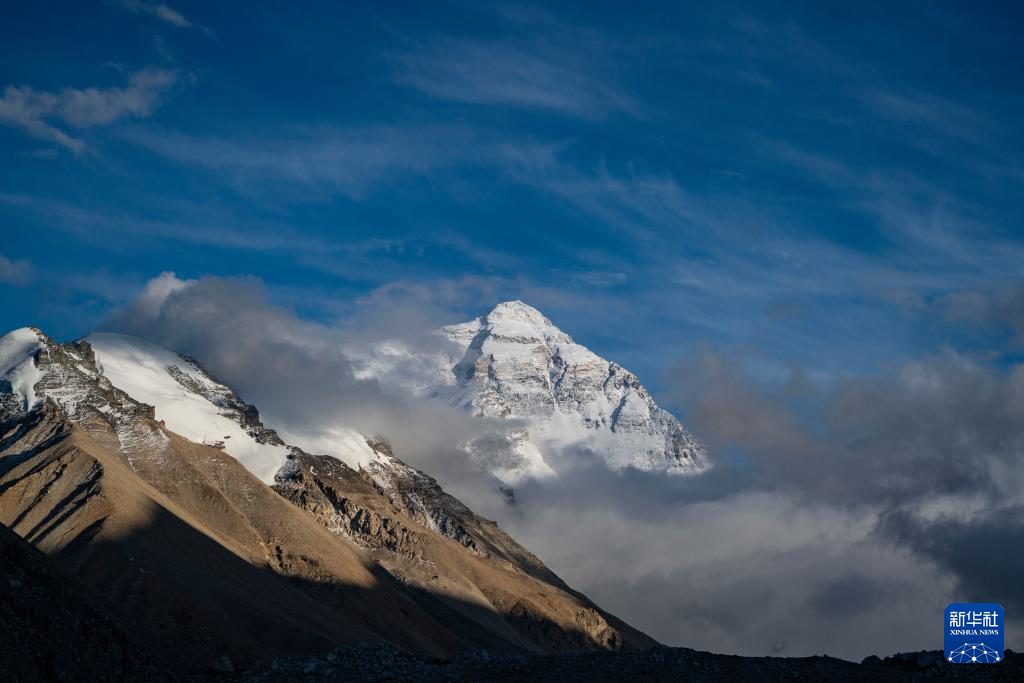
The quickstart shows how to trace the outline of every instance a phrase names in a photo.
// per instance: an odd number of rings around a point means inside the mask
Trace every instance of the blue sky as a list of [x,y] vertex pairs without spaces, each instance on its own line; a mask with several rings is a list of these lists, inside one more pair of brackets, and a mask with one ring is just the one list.
[[0,327],[36,324],[58,339],[83,335],[160,273],[259,277],[273,300],[319,322],[343,321],[364,307],[396,303],[434,307],[453,322],[484,312],[497,301],[521,297],[599,353],[623,363],[657,390],[667,367],[696,347],[742,349],[767,379],[798,363],[817,378],[874,371],[951,346],[999,363],[1013,355],[1014,318],[1003,302],[1019,277],[1022,255],[1024,53],[1018,48],[1021,15],[996,3],[715,4],[715,9],[639,3],[528,5],[309,3],[300,8],[271,5],[112,0],[52,7],[29,3],[8,7],[0,31]]
[[[550,489],[516,490],[532,514],[492,513],[575,587],[668,643],[758,654],[837,652],[858,658],[877,650],[934,648],[932,616],[954,598],[1022,605],[1023,540],[1024,425],[1024,224],[1024,56],[1019,37],[1024,11],[1004,3],[919,2],[470,4],[466,3],[198,3],[170,0],[104,0],[63,4],[7,3],[0,35],[0,328],[36,325],[60,340],[86,335],[163,273],[208,281],[193,333],[264,379],[266,354],[237,349],[260,325],[209,325],[210,317],[294,322],[292,310],[327,340],[363,326],[378,335],[469,319],[512,297],[533,304],[581,342],[630,369],[712,449],[718,463],[708,476],[685,481],[593,472]],[[458,458],[431,475],[466,470]],[[607,563],[608,549],[635,562]],[[284,310],[266,312],[261,292]]]

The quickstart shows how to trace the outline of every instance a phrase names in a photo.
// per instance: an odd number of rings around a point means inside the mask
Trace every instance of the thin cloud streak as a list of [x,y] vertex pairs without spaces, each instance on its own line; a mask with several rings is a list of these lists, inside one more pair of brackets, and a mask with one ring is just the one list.
[[142,0],[115,0],[116,5],[133,14],[152,17],[170,26],[180,29],[196,29],[212,37],[213,33],[210,28],[193,22],[187,18],[180,12],[163,3],[155,2],[146,2]]
[[149,117],[158,106],[161,98],[179,79],[176,71],[148,68],[131,74],[125,87],[98,88],[92,87],[81,89],[68,87],[58,92],[39,91],[29,86],[7,86],[0,100],[0,123],[21,129],[33,137],[55,143],[77,154],[85,150],[87,143],[57,126],[60,122],[78,130],[108,125],[116,121],[132,118],[139,119]]
[[434,36],[425,41],[413,43],[406,51],[391,52],[388,56],[395,66],[394,81],[399,85],[409,87],[435,99],[474,105],[507,106],[554,113],[589,120],[599,120],[615,114],[642,116],[642,106],[616,81],[623,55],[630,50],[595,29],[562,23],[553,15],[538,9],[504,6],[496,9],[488,18],[496,21],[500,32],[498,37],[486,40],[446,35]]
[[[688,189],[670,174],[615,167],[602,160],[589,168],[567,158],[576,150],[569,141],[551,143],[501,138],[497,131],[468,127],[385,126],[359,131],[328,129],[300,131],[289,137],[240,141],[208,139],[132,129],[125,138],[183,164],[227,172],[230,185],[244,194],[296,188],[294,195],[308,201],[311,192],[326,198],[339,195],[364,202],[396,183],[428,178],[433,186],[456,185],[459,174],[473,168],[491,171],[495,180],[526,188],[563,204],[569,216],[594,221],[591,229],[617,237],[629,236],[613,265],[619,282],[649,282],[644,294],[651,309],[717,334],[737,339],[750,334],[749,323],[782,302],[817,311],[826,302],[862,302],[840,327],[869,326],[881,332],[898,332],[879,306],[888,306],[896,291],[930,296],[954,289],[981,287],[1013,268],[1023,249],[982,224],[978,208],[920,177],[881,169],[863,175],[843,160],[775,140],[755,138],[755,147],[767,159],[783,162],[842,196],[836,200],[838,208],[873,220],[887,244],[867,251],[834,242],[826,232],[795,218],[784,201],[769,202]],[[376,268],[325,253],[303,256],[305,266],[363,280]],[[473,260],[498,273],[511,274],[516,260],[481,247],[473,247]],[[769,338],[781,334],[802,350],[810,341],[804,333],[779,323],[759,332]],[[547,248],[576,262],[582,258],[578,243],[551,240]],[[576,277],[569,288],[595,285]],[[720,315],[726,308],[742,318]]]
[[121,131],[125,140],[178,163],[228,173],[235,186],[245,191],[260,191],[284,181],[292,186],[323,191],[328,197],[338,194],[357,200],[363,199],[379,186],[472,161],[480,144],[475,133],[455,127],[429,126],[425,127],[380,127],[358,130],[323,128],[300,128],[288,136],[263,137],[243,140],[197,137],[174,132],[135,128]]
[[35,269],[30,261],[26,259],[19,259],[13,260],[0,253],[0,283],[20,287],[26,286],[30,283],[34,276]]
[[598,68],[593,58],[580,56],[571,46],[527,43],[510,41],[489,43],[440,37],[412,52],[394,56],[397,67],[395,79],[398,84],[412,87],[433,98],[457,102],[486,105],[508,105],[530,109],[549,110],[586,119],[602,118],[613,113],[639,115],[639,108],[631,98],[606,81],[607,74]]

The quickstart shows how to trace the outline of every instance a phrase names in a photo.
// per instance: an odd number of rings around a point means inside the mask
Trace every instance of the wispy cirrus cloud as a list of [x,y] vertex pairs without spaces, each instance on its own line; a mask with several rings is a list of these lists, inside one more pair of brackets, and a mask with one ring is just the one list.
[[169,25],[179,28],[199,28],[206,31],[205,27],[199,26],[188,19],[180,12],[162,3],[153,3],[140,0],[116,0],[116,4],[122,8],[134,14],[151,16]]
[[0,253],[0,283],[16,286],[25,286],[30,282],[34,275],[34,268],[31,262],[25,259],[17,259],[13,260]]
[[[436,272],[430,256],[440,254],[457,258],[485,272],[509,271],[521,266],[520,260],[508,254],[470,243],[456,235],[441,233],[427,237],[413,236],[386,238],[344,239],[318,230],[272,220],[240,216],[222,209],[188,202],[167,201],[160,205],[161,218],[122,211],[101,210],[86,204],[33,195],[14,195],[0,192],[0,209],[25,216],[40,230],[70,237],[109,253],[120,254],[137,250],[142,239],[149,245],[178,245],[187,248],[213,248],[252,254],[272,252],[306,269],[336,276],[345,280],[376,283],[409,276],[413,264],[419,272]],[[5,262],[0,254],[0,281],[20,285],[33,272],[28,261]]]
[[470,104],[503,105],[552,111],[587,119],[602,118],[612,113],[638,114],[639,106],[617,86],[605,81],[605,74],[589,60],[563,46],[512,40],[493,43],[442,37],[396,58],[397,70],[395,79],[399,84],[412,87],[433,98]]
[[[949,267],[983,270],[1005,269],[1023,254],[1017,240],[1007,239],[1004,229],[992,216],[983,203],[961,192],[957,186],[934,179],[925,173],[873,164],[869,168],[848,154],[814,151],[783,141],[760,138],[755,145],[767,156],[804,174],[807,179],[831,191],[837,208],[845,212],[859,213],[870,218],[878,229],[903,257],[921,267],[935,268],[940,261]],[[928,121],[917,121],[912,112],[901,108],[908,123],[951,136],[958,135],[961,128],[949,122],[944,115],[934,112],[925,115]],[[968,109],[960,113],[966,118],[973,115]]]
[[102,211],[50,197],[0,193],[0,206],[32,216],[41,221],[50,229],[74,236],[88,243],[101,245],[115,251],[135,248],[126,238],[144,236],[154,241],[175,242],[199,246],[220,247],[249,252],[278,250],[293,252],[322,252],[345,249],[348,245],[334,245],[324,240],[308,237],[286,226],[278,224],[254,224],[238,225],[226,221],[223,214],[199,211],[192,207],[177,211],[178,220],[158,220],[120,212]]
[[[753,197],[717,194],[676,176],[671,166],[653,170],[641,161],[618,163],[601,157],[581,162],[579,146],[568,140],[539,140],[472,125],[395,125],[366,128],[295,128],[269,136],[218,138],[158,132],[140,127],[124,131],[126,139],[185,166],[206,168],[212,181],[229,185],[245,196],[274,196],[276,201],[327,201],[336,196],[370,202],[392,188],[428,178],[431,186],[455,193],[468,173],[474,174],[474,189],[485,192],[486,182],[535,192],[536,201],[553,201],[566,221],[584,222],[591,233],[620,244],[614,263],[585,264],[577,240],[556,234],[546,244],[548,252],[568,259],[563,287],[615,290],[644,281],[646,305],[704,333],[732,339],[749,335],[749,326],[781,305],[820,315],[841,301],[848,313],[831,326],[833,337],[806,334],[796,325],[757,323],[760,338],[807,355],[839,359],[835,346],[866,325],[882,335],[899,335],[898,326],[886,317],[892,291],[934,295],[950,289],[978,287],[1012,268],[1021,248],[985,227],[975,206],[924,177],[884,167],[866,170],[839,152],[754,136],[749,147],[776,173],[781,162],[829,190],[822,200],[877,227],[886,248],[866,251],[834,239],[831,233],[793,210],[800,196]],[[304,267],[370,283],[401,268],[382,269],[383,258],[366,261],[326,250],[300,255]],[[488,272],[506,273],[513,269],[508,254],[483,254],[483,244],[474,243],[472,261]],[[408,268],[411,248],[392,259]],[[755,165],[745,171],[760,182]],[[867,362],[844,357],[838,362]],[[859,354],[845,345],[852,358]]]
[[178,72],[171,70],[146,68],[131,75],[126,86],[106,88],[89,87],[83,89],[68,87],[56,92],[41,91],[29,86],[7,86],[0,100],[0,123],[23,130],[33,137],[55,143],[76,153],[82,152],[86,147],[85,141],[68,132],[62,125],[80,130],[108,125],[117,121],[132,118],[140,119],[149,117],[157,107],[163,94],[178,81]]
[[972,143],[991,142],[993,129],[997,128],[996,122],[981,112],[960,102],[955,102],[932,94],[896,92],[875,87],[863,89],[858,98],[867,110],[880,118],[896,123],[916,126],[931,133]]
[[178,163],[226,173],[238,188],[265,188],[268,184],[280,189],[282,182],[309,190],[320,190],[331,196],[338,194],[360,200],[381,183],[406,179],[464,162],[480,155],[478,135],[472,130],[450,126],[398,127],[381,126],[361,129],[347,129],[303,127],[282,134],[241,139],[205,137],[137,128],[123,132],[125,138],[130,142]]
[[408,50],[390,55],[395,66],[394,80],[401,85],[411,87],[435,99],[471,104],[507,106],[548,111],[585,119],[600,119],[616,113],[639,116],[642,107],[617,81],[619,56],[623,48],[596,30],[563,24],[543,12],[504,8],[497,11],[506,35],[489,40],[441,35],[416,44]]
[[[998,342],[1003,342],[1006,348],[1015,353],[1024,347],[1024,282],[1019,281],[995,287],[953,290],[931,297],[898,292],[896,300],[906,312],[937,323],[969,330],[969,338],[987,338],[992,346],[999,346]],[[991,344],[994,339],[997,343]]]

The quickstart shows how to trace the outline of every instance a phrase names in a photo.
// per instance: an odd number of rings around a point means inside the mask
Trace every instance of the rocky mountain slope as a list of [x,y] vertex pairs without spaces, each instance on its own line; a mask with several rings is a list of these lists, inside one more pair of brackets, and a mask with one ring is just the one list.
[[378,642],[423,655],[444,656],[481,649],[507,654],[648,647],[654,643],[575,592],[492,522],[481,518],[442,490],[433,479],[396,459],[384,442],[353,438],[335,455],[316,455],[288,445],[260,422],[258,411],[208,375],[196,362],[133,338],[98,335],[86,341],[58,344],[35,329],[22,329],[0,338],[0,521],[51,558],[115,616],[130,636],[155,645],[159,657],[199,670],[220,657],[313,654],[343,643]]
[[363,376],[398,384],[420,396],[438,398],[481,417],[504,418],[522,426],[465,445],[469,454],[492,464],[492,474],[510,485],[526,476],[543,477],[555,475],[554,454],[567,448],[602,458],[612,469],[632,468],[676,474],[700,473],[709,466],[706,450],[674,416],[659,407],[635,375],[614,362],[603,359],[575,341],[534,308],[520,301],[508,301],[497,305],[489,313],[471,321],[442,328],[437,334],[447,342],[445,352],[421,352],[393,341],[353,354]]

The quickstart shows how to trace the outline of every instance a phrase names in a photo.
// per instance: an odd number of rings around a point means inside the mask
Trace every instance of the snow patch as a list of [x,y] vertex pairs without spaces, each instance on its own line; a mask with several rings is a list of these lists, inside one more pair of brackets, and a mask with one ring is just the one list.
[[172,351],[138,338],[117,334],[97,333],[86,338],[95,352],[98,368],[110,382],[136,400],[154,406],[157,420],[163,420],[167,428],[192,441],[220,447],[266,484],[273,484],[275,475],[285,463],[290,450],[285,446],[260,443],[236,422],[222,414],[219,407],[203,396],[187,390],[171,373],[183,375],[200,386],[219,392],[228,392],[226,388],[216,383],[193,365]]
[[333,456],[354,469],[369,470],[373,464],[390,466],[394,460],[370,447],[365,436],[353,428],[331,426],[322,429],[299,432],[292,432],[285,429],[278,430],[282,439],[308,453]]

